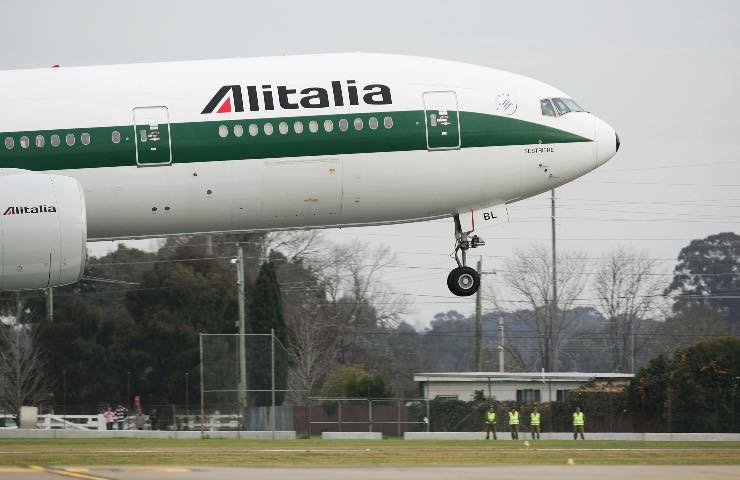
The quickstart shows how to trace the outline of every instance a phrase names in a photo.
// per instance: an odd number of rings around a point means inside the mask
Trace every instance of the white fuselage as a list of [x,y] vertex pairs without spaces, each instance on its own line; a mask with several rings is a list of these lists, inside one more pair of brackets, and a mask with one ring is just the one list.
[[[557,115],[543,115],[540,100],[568,97],[557,89],[528,78],[488,68],[424,58],[368,54],[340,54],[0,72],[0,168],[39,171],[77,178],[85,193],[88,239],[129,238],[199,232],[305,228],[392,223],[437,218],[523,199],[571,181],[608,160],[616,151],[614,131],[587,111]],[[56,134],[60,145],[51,145]]]

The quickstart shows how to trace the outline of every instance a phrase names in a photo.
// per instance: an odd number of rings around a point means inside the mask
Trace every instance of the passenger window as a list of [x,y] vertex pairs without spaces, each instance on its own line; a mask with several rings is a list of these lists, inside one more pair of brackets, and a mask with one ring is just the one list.
[[559,98],[553,98],[552,101],[561,116],[562,115],[570,112],[570,110],[564,102]]
[[235,125],[233,128],[233,132],[236,137],[242,137],[244,132],[242,125]]
[[43,135],[37,135],[35,140],[35,144],[37,148],[43,148],[45,144],[45,139]]
[[5,148],[9,150],[13,149],[15,143],[13,138],[11,137],[6,137],[4,141]]
[[314,120],[311,120],[308,125],[310,133],[316,133],[318,130],[318,122]]
[[359,131],[363,129],[364,124],[362,119],[360,118],[356,118],[353,123],[354,125],[355,130]]
[[393,126],[394,125],[392,117],[388,116],[386,117],[384,117],[384,127],[387,129],[391,129]]
[[347,131],[349,126],[348,121],[347,119],[340,119],[338,123],[339,124],[339,128],[342,132]]
[[22,136],[20,139],[20,144],[21,148],[25,149],[29,147],[30,145],[30,141],[28,137],[26,136]]
[[289,127],[288,129],[288,124],[285,122],[280,122],[278,128],[280,133],[283,134],[283,135],[288,133]]
[[540,101],[541,103],[541,111],[542,115],[549,116],[556,116],[555,110],[552,104],[549,99],[544,99]]
[[258,135],[259,131],[259,127],[255,124],[250,124],[248,128],[250,136],[254,136]]
[[74,134],[70,133],[66,135],[65,140],[67,145],[71,147],[72,146],[75,144],[76,140]]
[[293,126],[295,133],[300,134],[303,132],[304,128],[303,123],[300,121],[296,121]]
[[54,147],[58,147],[61,143],[59,135],[55,134],[53,134],[50,138],[50,142],[53,148]]
[[226,138],[228,135],[228,127],[225,125],[220,125],[218,130],[220,138]]
[[111,135],[111,139],[114,144],[118,144],[121,140],[121,135],[119,131],[113,131]]
[[268,136],[273,134],[274,129],[272,124],[270,123],[266,123],[263,128],[265,134],[268,135]]
[[91,138],[90,134],[85,132],[81,134],[81,143],[86,146],[90,144]]
[[327,132],[332,132],[334,127],[333,121],[329,119],[328,119],[324,121],[324,130]]
[[374,130],[378,128],[379,124],[379,123],[377,119],[378,118],[372,117],[368,120],[368,125],[370,129]]

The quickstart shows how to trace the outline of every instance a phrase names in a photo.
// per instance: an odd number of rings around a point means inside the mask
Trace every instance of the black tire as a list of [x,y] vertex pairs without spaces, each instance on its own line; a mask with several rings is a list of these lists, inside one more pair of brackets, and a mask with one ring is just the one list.
[[476,270],[470,267],[457,267],[450,272],[447,279],[447,284],[450,291],[457,296],[470,296],[476,293],[480,286],[480,277]]

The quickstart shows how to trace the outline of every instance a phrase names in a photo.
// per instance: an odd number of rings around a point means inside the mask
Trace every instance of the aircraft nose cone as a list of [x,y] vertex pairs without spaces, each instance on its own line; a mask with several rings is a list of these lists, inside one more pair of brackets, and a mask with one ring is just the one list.
[[596,166],[600,166],[612,158],[616,153],[620,145],[620,141],[618,136],[613,128],[601,119],[594,117],[595,129],[596,155]]

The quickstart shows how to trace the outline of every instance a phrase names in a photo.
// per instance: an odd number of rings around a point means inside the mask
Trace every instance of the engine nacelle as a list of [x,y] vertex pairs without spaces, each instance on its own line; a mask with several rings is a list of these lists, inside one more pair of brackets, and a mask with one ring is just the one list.
[[86,259],[87,221],[83,190],[78,181],[70,177],[46,174],[4,172],[0,174],[0,291],[7,290],[38,289],[77,282],[83,273]]

